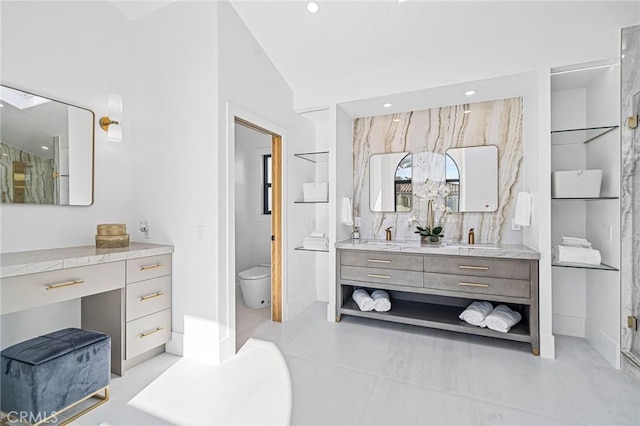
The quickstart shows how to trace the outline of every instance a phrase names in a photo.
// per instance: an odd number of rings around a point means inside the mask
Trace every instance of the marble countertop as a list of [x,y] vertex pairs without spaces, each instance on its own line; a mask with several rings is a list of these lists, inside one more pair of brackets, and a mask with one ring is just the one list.
[[510,244],[477,244],[471,245],[460,243],[448,243],[444,242],[436,245],[421,245],[419,241],[391,241],[358,239],[360,240],[349,239],[340,241],[335,244],[336,249],[371,251],[381,251],[399,253],[408,253],[442,255],[472,256],[498,258],[527,259],[536,260],[540,258],[540,253],[524,245]]
[[30,274],[112,262],[171,253],[173,252],[173,245],[164,245],[132,242],[128,247],[108,249],[98,249],[94,246],[82,246],[32,251],[5,253],[0,254],[0,278]]

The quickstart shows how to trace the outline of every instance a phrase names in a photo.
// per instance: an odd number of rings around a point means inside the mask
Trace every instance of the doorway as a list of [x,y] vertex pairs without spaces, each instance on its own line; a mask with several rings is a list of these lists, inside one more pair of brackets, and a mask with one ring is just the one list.
[[283,214],[282,193],[282,135],[240,115],[233,115],[233,141],[229,147],[229,155],[233,152],[234,178],[229,189],[234,191],[233,218],[234,228],[229,231],[232,236],[229,265],[234,278],[234,291],[229,292],[235,305],[234,314],[230,315],[235,336],[234,352],[241,348],[248,338],[272,321],[281,322],[283,318],[283,285],[282,268],[283,237],[282,218]]

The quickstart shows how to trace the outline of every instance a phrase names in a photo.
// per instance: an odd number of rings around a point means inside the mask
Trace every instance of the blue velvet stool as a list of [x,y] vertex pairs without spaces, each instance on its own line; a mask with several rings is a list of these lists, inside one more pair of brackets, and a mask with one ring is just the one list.
[[22,342],[1,351],[0,394],[0,411],[6,415],[6,420],[37,424],[56,419],[58,414],[92,397],[97,397],[99,401],[66,421],[66,424],[107,401],[109,397],[110,369],[110,337],[103,333],[73,328],[68,328]]

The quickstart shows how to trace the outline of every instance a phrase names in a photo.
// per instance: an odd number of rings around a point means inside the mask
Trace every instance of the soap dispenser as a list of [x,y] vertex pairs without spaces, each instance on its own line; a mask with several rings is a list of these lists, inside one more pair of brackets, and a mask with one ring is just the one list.
[[352,239],[359,239],[360,237],[359,228],[357,227],[355,227],[353,232],[352,233]]
[[473,245],[471,244],[475,244],[475,239],[474,228],[470,228],[468,235],[468,244]]

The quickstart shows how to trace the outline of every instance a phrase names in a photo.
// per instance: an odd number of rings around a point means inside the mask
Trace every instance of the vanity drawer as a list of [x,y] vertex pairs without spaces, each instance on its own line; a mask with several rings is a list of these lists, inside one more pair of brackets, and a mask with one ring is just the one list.
[[127,283],[132,283],[137,282],[171,274],[172,270],[171,254],[145,257],[127,260],[127,276]]
[[374,283],[379,283],[399,285],[413,287],[423,287],[423,279],[422,272],[374,268],[369,268],[353,266],[341,266],[341,279]]
[[126,323],[126,354],[125,359],[129,360],[149,350],[168,342],[171,338],[171,309],[167,309],[132,321]]
[[341,264],[346,265],[377,268],[388,269],[402,269],[412,271],[423,271],[423,265],[422,256],[416,256],[396,254],[390,254],[378,252],[359,252],[343,251],[341,254]]
[[530,266],[528,261],[490,259],[486,258],[459,257],[424,256],[424,271],[447,274],[468,275],[484,277],[499,277],[526,280],[530,280]]
[[164,276],[127,285],[126,290],[126,320],[129,321],[167,309],[171,307],[171,276]]
[[525,280],[508,279],[502,278],[461,275],[444,274],[434,273],[424,273],[424,287],[427,288],[469,293],[506,296],[511,297],[530,298],[530,282]]
[[107,263],[40,273],[17,276],[2,279],[1,288],[0,314],[5,314],[48,304],[74,299],[125,287],[125,266],[123,261]]

